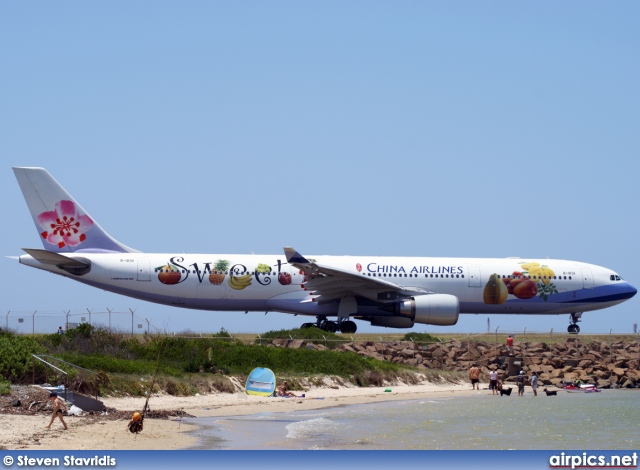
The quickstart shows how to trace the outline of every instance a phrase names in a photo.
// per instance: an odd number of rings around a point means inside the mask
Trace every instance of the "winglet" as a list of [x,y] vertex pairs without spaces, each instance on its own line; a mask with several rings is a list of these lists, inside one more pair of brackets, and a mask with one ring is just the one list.
[[310,264],[310,262],[303,256],[292,247],[284,247],[284,252],[288,263],[293,264]]
[[55,179],[44,168],[13,167],[14,172],[22,191],[44,247],[48,251],[56,253],[90,252],[97,253],[132,252],[137,251],[120,243],[107,234]]

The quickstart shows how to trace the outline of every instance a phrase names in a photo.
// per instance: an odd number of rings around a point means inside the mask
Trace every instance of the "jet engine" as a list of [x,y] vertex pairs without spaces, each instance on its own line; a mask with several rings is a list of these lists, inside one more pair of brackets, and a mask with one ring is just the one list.
[[416,297],[396,304],[396,308],[393,316],[375,317],[370,317],[371,325],[395,328],[409,328],[413,327],[415,323],[428,324],[442,326],[449,326],[457,324],[459,313],[459,302],[457,296],[446,294],[431,294]]

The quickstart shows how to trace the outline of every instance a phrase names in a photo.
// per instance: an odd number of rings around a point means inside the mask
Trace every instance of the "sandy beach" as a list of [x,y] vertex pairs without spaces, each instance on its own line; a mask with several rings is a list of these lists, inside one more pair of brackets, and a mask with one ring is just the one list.
[[[61,423],[57,419],[48,431],[45,427],[49,423],[50,415],[27,416],[0,414],[0,448],[11,450],[28,449],[51,450],[170,450],[190,448],[197,444],[196,426],[185,424],[181,419],[145,419],[144,431],[137,435],[131,434],[127,428],[128,419],[113,420],[103,416],[72,416],[64,417],[70,430],[64,431]],[[163,396],[152,396],[149,403],[152,410],[179,410],[196,417],[206,417],[244,415],[268,412],[300,411],[345,405],[394,400],[403,400],[491,393],[487,390],[471,391],[471,384],[440,384],[424,383],[417,385],[391,385],[384,387],[366,387],[315,388],[305,392],[306,398],[285,398],[249,396],[241,393],[231,394],[214,394],[185,397]],[[142,409],[144,398],[102,398],[106,408],[132,412]]]

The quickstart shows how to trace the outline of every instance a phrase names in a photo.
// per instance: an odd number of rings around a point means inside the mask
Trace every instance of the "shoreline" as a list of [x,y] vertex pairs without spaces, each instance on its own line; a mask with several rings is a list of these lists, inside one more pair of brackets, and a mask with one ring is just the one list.
[[[196,433],[202,428],[197,425],[184,423],[182,419],[145,419],[144,430],[136,436],[127,430],[128,420],[122,419],[111,420],[104,416],[65,416],[69,431],[64,431],[59,420],[55,420],[50,431],[45,428],[49,421],[51,414],[31,415],[0,414],[0,442],[6,450],[182,450],[197,448],[201,439]],[[250,396],[243,393],[198,395],[186,397],[177,397],[166,395],[152,396],[148,402],[152,410],[180,410],[196,418],[234,416],[286,412],[336,407],[346,405],[427,398],[439,398],[453,396],[468,396],[478,394],[492,394],[489,390],[472,390],[470,384],[443,384],[423,383],[418,385],[394,385],[379,387],[312,388],[305,392],[306,398],[296,397],[287,398]],[[144,398],[102,398],[107,409],[132,412],[142,409]]]

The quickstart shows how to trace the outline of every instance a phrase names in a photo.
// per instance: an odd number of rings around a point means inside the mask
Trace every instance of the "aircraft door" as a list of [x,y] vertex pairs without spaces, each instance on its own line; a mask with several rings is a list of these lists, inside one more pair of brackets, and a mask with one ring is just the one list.
[[137,276],[137,280],[146,282],[150,281],[150,263],[149,259],[143,258],[145,259],[138,259]]
[[590,268],[581,268],[581,270],[583,281],[583,287],[586,289],[593,289],[594,287],[594,282]]
[[482,286],[481,282],[480,267],[478,266],[468,266],[469,282],[469,287],[480,287]]

